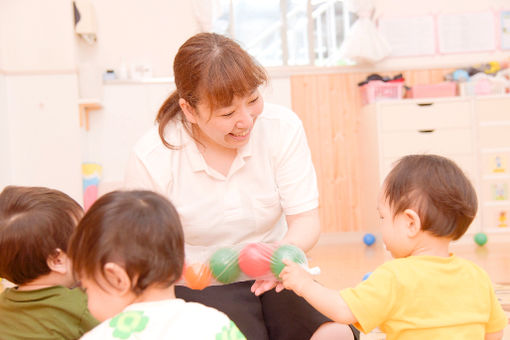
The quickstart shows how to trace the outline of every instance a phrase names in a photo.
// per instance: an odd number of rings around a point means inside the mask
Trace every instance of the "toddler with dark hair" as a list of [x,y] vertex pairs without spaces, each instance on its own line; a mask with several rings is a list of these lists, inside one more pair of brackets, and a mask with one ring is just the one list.
[[497,299],[490,279],[486,272],[470,261],[457,257],[449,251],[450,241],[458,239],[464,234],[474,218],[477,210],[477,198],[473,187],[460,168],[451,160],[435,155],[409,155],[400,160],[385,179],[378,204],[383,242],[395,259],[385,263],[378,268],[364,281],[354,288],[345,289],[340,292],[321,286],[310,275],[297,265],[289,262],[280,275],[286,288],[294,291],[327,316],[340,323],[352,323],[366,334],[377,326],[386,334],[388,340],[473,339],[500,340],[508,320]]
[[88,312],[86,296],[80,289],[70,289],[75,283],[70,266],[70,261],[66,255],[68,241],[75,227],[83,214],[83,210],[77,202],[67,195],[57,190],[40,187],[7,186],[0,194],[0,276],[15,284],[15,287],[5,289],[0,296],[0,340],[17,339],[76,339],[99,323]]
[[184,263],[184,236],[178,213],[170,202],[162,196],[150,191],[114,191],[99,198],[90,208],[80,222],[70,242],[70,254],[75,272],[81,280],[82,287],[87,292],[89,310],[103,323],[85,335],[82,339],[127,339],[132,337],[138,339],[208,339],[238,340],[246,339],[233,322],[224,314],[210,307],[176,298],[174,290],[175,283],[182,275]]

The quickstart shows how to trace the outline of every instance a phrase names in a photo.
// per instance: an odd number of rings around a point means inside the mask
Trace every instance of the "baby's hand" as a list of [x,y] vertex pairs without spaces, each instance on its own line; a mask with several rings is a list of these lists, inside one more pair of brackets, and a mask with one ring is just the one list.
[[293,290],[297,295],[302,296],[307,285],[314,282],[311,274],[304,269],[301,265],[286,259],[285,258],[282,262],[286,265],[279,275],[282,280],[283,285],[286,289]]

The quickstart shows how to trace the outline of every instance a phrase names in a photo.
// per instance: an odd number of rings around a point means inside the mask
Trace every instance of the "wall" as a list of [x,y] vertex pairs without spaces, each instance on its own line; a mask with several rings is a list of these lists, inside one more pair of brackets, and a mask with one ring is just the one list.
[[77,101],[77,83],[71,1],[67,0],[18,0],[0,2],[0,83],[0,155],[3,170],[0,171],[0,189],[7,184],[46,186],[63,190],[81,203],[82,198],[81,177],[81,147]]
[[118,69],[123,62],[127,66],[134,64],[145,64],[151,66],[155,77],[164,77],[172,74],[172,62],[178,48],[185,40],[199,31],[198,26],[193,14],[191,1],[165,0],[148,0],[144,1],[134,0],[91,0],[97,20],[97,43],[92,46],[86,44],[80,39],[77,44],[78,63],[93,63],[101,72],[108,68]]

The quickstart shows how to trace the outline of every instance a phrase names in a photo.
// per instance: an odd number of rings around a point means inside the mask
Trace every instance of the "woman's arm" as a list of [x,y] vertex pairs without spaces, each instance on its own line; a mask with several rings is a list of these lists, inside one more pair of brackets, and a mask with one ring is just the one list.
[[300,248],[305,252],[311,249],[318,241],[320,234],[320,221],[318,208],[298,214],[285,216],[288,226],[288,230],[281,242],[283,244],[292,244]]

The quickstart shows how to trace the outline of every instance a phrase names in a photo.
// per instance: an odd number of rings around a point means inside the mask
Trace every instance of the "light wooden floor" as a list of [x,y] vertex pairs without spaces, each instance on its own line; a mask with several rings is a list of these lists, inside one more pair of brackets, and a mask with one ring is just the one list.
[[[364,275],[391,258],[390,254],[386,251],[379,237],[376,243],[369,247],[365,246],[362,241],[362,234],[324,234],[318,244],[309,253],[309,265],[321,267],[321,273],[316,279],[329,288],[339,289],[354,286],[361,282]],[[457,255],[470,260],[479,265],[486,270],[495,284],[510,284],[510,239],[502,240],[494,240],[494,237],[489,236],[489,241],[484,247],[479,247],[466,236],[464,240],[456,244],[452,244],[451,251]],[[373,333],[361,339],[385,339],[381,334]],[[504,340],[510,340],[510,327],[506,327]]]

